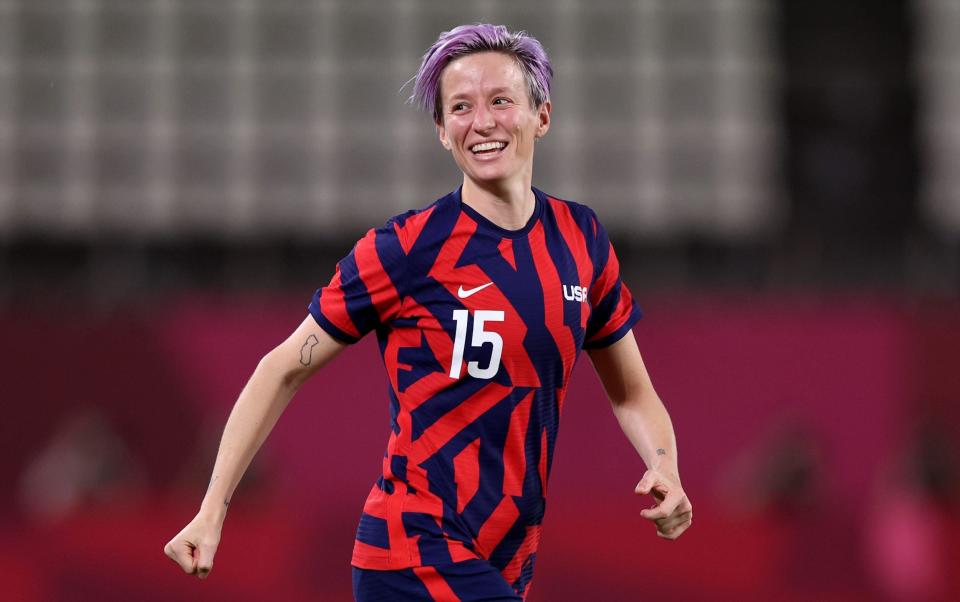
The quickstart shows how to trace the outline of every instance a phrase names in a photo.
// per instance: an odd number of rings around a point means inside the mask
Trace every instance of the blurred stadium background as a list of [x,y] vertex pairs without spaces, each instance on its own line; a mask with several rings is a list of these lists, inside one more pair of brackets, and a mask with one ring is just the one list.
[[377,473],[389,425],[379,358],[370,339],[345,353],[301,391],[237,491],[211,580],[186,579],[162,554],[161,547],[196,512],[226,414],[257,360],[302,320],[309,297],[366,229],[407,208],[426,204],[457,186],[459,173],[437,143],[430,120],[404,103],[402,87],[439,31],[482,19],[529,31],[544,43],[555,65],[553,127],[538,151],[535,184],[553,194],[593,205],[611,232],[629,284],[647,313],[635,334],[678,431],[684,484],[698,511],[695,526],[677,543],[662,542],[637,514],[643,502],[631,494],[643,467],[619,432],[588,361],[580,362],[568,402],[531,600],[960,600],[960,518],[957,511],[960,464],[960,3],[953,0],[668,0],[446,1],[220,0],[0,0],[0,313],[3,419],[0,423],[0,597],[11,600],[349,600],[349,552],[362,501]]

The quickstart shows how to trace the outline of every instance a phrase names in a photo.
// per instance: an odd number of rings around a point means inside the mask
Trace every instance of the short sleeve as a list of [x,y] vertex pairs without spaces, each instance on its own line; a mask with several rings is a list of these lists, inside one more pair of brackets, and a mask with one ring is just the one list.
[[391,222],[382,228],[371,229],[337,265],[336,270],[328,285],[316,291],[309,305],[310,313],[321,327],[330,335],[341,342],[352,343],[356,342],[369,332],[386,326],[398,315],[403,296],[396,283],[402,282],[402,275],[406,257],[400,244],[396,230]]
[[621,339],[642,318],[642,313],[628,288],[622,281],[618,259],[606,232],[595,215],[591,215],[593,222],[593,257],[595,278],[589,291],[588,297],[591,305],[591,314],[588,322],[583,348],[594,349],[606,347]]

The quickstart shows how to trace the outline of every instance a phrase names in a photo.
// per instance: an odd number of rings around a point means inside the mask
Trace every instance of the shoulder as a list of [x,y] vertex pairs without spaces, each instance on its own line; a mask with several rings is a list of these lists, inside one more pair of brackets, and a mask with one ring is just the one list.
[[451,204],[450,199],[451,195],[447,195],[427,205],[392,216],[380,227],[371,229],[368,233],[368,237],[374,236],[383,240],[395,241],[403,250],[404,254],[408,254],[415,243],[432,217],[439,213],[447,212]]
[[545,200],[550,212],[555,216],[561,227],[565,224],[575,225],[588,240],[593,241],[604,231],[595,211],[586,204],[566,199],[538,190]]
[[534,189],[547,200],[549,206],[554,210],[560,209],[567,212],[576,217],[588,217],[596,220],[596,212],[586,204],[563,198],[543,191],[538,189]]

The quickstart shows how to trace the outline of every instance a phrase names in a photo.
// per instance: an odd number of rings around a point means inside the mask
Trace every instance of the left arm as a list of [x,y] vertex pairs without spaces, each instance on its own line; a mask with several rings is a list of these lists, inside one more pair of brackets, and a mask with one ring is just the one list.
[[647,470],[635,489],[638,495],[651,494],[658,501],[653,507],[641,511],[641,516],[655,522],[659,536],[672,540],[680,536],[692,523],[692,506],[680,484],[675,436],[670,418],[650,380],[632,332],[628,332],[623,338],[608,347],[587,351],[611,402],[614,413],[623,431],[647,466]]

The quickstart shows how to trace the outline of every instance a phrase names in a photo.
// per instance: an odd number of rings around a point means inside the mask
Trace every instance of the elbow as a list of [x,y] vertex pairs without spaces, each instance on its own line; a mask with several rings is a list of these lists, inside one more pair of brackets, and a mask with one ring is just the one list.
[[642,406],[647,404],[652,400],[657,400],[658,396],[651,381],[643,369],[610,369],[601,365],[604,369],[599,370],[603,386],[612,405],[616,408]]
[[280,383],[283,388],[288,390],[292,393],[295,393],[302,385],[306,379],[305,377],[295,372],[286,372],[281,375]]
[[275,348],[262,357],[256,369],[255,373],[262,377],[277,381],[278,386],[291,392],[296,392],[306,379],[306,375],[302,371],[290,366],[289,362],[282,361],[279,348]]
[[623,396],[625,397],[610,398],[610,402],[616,412],[617,411],[641,406],[641,401],[634,397]]
[[663,405],[658,395],[651,385],[646,387],[638,387],[624,391],[622,395],[614,396],[610,397],[611,404],[617,409],[622,408],[626,409],[631,408],[643,408],[648,407],[652,404],[657,405]]

